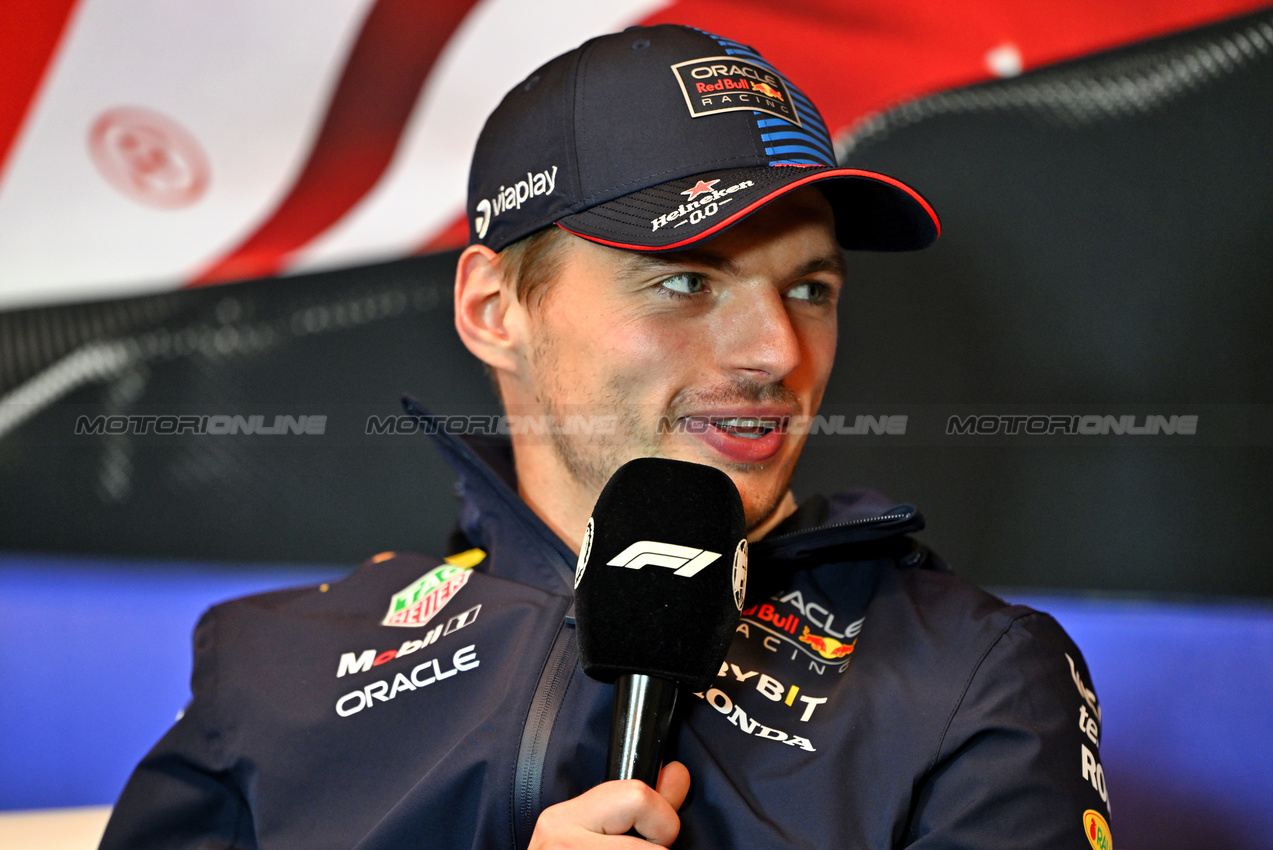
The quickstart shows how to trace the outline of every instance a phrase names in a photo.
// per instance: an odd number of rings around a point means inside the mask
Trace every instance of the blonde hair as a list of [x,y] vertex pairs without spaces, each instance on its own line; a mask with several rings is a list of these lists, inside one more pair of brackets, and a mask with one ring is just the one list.
[[564,259],[564,250],[571,234],[554,225],[535,232],[507,246],[497,254],[499,269],[511,286],[518,300],[532,310],[540,304],[547,292],[547,286],[559,275]]

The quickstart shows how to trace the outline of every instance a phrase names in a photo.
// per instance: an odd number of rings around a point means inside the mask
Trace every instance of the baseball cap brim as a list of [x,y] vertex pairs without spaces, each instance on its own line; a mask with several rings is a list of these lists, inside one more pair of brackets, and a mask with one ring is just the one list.
[[897,251],[919,250],[933,244],[940,232],[940,220],[930,204],[914,189],[887,175],[854,168],[781,165],[729,169],[691,176],[653,186],[564,217],[556,223],[569,232],[594,242],[622,249],[647,252],[680,250],[714,237],[776,199],[803,186],[815,184],[823,191],[835,212],[837,239],[848,250]]

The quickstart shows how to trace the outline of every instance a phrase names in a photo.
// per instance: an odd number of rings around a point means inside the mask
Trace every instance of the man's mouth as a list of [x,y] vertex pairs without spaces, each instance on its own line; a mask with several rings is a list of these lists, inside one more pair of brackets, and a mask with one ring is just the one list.
[[782,428],[782,418],[729,417],[709,420],[711,426],[731,436],[754,440],[763,438],[773,431]]

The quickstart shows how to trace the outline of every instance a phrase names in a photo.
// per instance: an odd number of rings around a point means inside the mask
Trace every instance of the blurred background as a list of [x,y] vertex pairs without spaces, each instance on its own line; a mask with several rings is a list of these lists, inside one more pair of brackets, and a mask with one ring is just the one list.
[[[53,836],[45,810],[91,834],[132,768],[188,698],[189,634],[204,607],[238,594],[337,577],[380,550],[441,551],[455,514],[451,473],[420,434],[369,434],[368,419],[398,415],[404,391],[444,414],[494,411],[489,383],[452,331],[450,294],[456,251],[463,242],[467,160],[484,116],[533,67],[590,36],[636,23],[685,22],[754,45],[820,105],[843,164],[891,173],[919,188],[943,217],[937,246],[915,255],[851,255],[837,363],[823,413],[905,420],[904,432],[812,436],[795,484],[796,496],[866,485],[918,506],[929,520],[922,538],[967,578],[1055,614],[1085,650],[1107,719],[1102,752],[1120,848],[1272,847],[1273,574],[1262,525],[1273,506],[1273,154],[1273,9],[1265,2],[919,2],[658,2],[338,0],[157,4],[140,0],[51,0],[0,9],[0,656],[0,811],[0,834]],[[154,433],[156,421],[178,417],[324,417],[320,434]],[[147,433],[110,424],[152,417]]]

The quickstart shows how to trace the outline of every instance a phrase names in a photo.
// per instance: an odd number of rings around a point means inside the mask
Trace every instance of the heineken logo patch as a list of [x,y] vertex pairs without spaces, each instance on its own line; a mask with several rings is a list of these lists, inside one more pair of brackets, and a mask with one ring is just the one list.
[[432,569],[392,597],[388,613],[382,622],[383,626],[416,627],[424,626],[450,601],[468,581],[472,574],[471,568],[448,563]]
[[801,122],[786,83],[778,74],[761,65],[737,57],[715,56],[686,61],[670,66],[679,83],[692,117],[697,118],[730,111],[760,111],[786,120],[798,126]]

